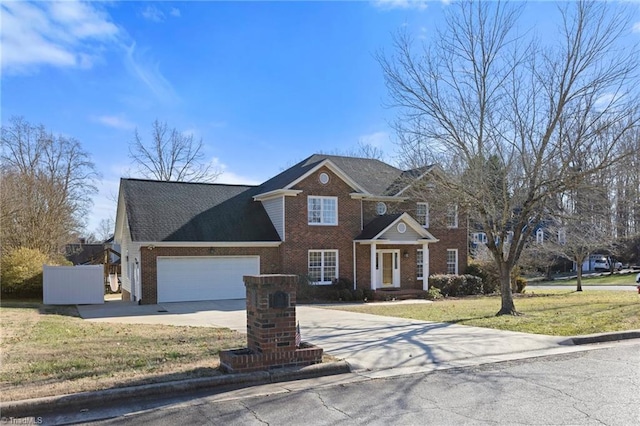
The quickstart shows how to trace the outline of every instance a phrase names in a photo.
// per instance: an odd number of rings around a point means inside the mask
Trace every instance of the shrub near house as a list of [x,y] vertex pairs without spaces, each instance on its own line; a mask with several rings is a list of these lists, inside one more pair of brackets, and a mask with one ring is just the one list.
[[3,255],[0,262],[2,282],[1,293],[3,297],[16,298],[41,298],[43,286],[43,265],[57,265],[66,263],[60,260],[53,260],[47,255],[38,250],[22,247],[10,251],[5,255]]

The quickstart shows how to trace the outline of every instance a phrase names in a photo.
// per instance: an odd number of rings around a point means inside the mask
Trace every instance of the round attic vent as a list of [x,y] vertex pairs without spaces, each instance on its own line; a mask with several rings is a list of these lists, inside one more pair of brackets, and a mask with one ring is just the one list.
[[329,176],[327,173],[323,172],[324,173],[320,173],[319,178],[320,183],[324,185],[326,185],[329,181]]
[[385,203],[383,202],[378,202],[376,205],[376,211],[378,215],[382,215],[386,214],[387,210],[387,207]]
[[397,226],[397,231],[402,234],[406,232],[407,229],[406,224],[401,222]]

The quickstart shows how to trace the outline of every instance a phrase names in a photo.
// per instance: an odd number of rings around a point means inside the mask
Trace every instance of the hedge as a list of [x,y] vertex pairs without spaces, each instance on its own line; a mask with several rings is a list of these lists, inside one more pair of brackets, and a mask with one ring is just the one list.
[[467,274],[463,275],[456,275],[440,274],[438,275],[433,275],[429,277],[429,287],[439,289],[442,295],[446,297],[453,297],[483,294],[482,278],[476,276]]
[[47,255],[38,250],[22,247],[13,250],[3,256],[0,265],[2,280],[1,292],[3,296],[14,298],[29,297],[42,297],[43,279],[43,265],[49,263],[49,259]]

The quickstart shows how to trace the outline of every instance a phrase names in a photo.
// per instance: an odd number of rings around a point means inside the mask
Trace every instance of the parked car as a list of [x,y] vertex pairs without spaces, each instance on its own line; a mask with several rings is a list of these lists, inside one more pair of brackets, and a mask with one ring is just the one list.
[[[607,271],[611,270],[610,263],[610,259],[609,259],[605,257],[601,257],[603,258],[596,259],[594,262],[594,270],[597,271]],[[614,270],[618,270],[622,269],[622,263],[620,262],[614,262],[613,267],[614,265]]]

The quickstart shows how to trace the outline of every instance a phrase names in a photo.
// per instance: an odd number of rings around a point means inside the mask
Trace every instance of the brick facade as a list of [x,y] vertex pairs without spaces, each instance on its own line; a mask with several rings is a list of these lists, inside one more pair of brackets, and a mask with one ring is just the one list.
[[[349,194],[355,191],[341,179],[327,168],[323,167],[299,183],[293,189],[302,191],[298,196],[285,198],[285,240],[281,246],[281,250],[283,261],[283,272],[305,276],[308,274],[308,251],[317,249],[338,250],[338,267],[339,277],[353,278],[353,239],[361,232],[361,225],[360,214],[361,204],[360,200],[352,199]],[[338,224],[334,226],[308,225],[307,202],[308,196],[337,196],[338,216]],[[319,180],[319,176],[322,172],[329,174],[329,182],[324,186]]]
[[[447,249],[458,249],[458,273],[462,274],[467,267],[468,249],[468,232],[466,215],[460,210],[458,214],[458,228],[449,228],[444,225],[444,209],[430,205],[430,227],[426,229],[440,242],[429,244],[429,274],[447,274]],[[415,283],[416,258],[417,250],[422,248],[421,244],[414,246],[402,246],[408,249],[409,259],[404,258],[401,264],[402,288],[422,288],[422,280],[417,281],[419,286],[410,284],[412,281],[404,281],[405,273],[410,274],[407,278],[412,278]],[[417,219],[416,211],[419,200],[410,200],[401,202],[385,202],[387,209],[387,214],[392,214],[405,212]],[[363,202],[363,217],[365,225],[377,217],[376,208],[377,202]],[[358,250],[358,258],[366,261],[368,269],[369,258],[362,258],[361,250]],[[361,269],[358,265],[358,281],[363,277]],[[365,286],[370,285],[368,276]],[[365,252],[370,253],[368,247]],[[363,287],[359,282],[359,287]]]
[[260,274],[271,274],[280,272],[282,267],[280,261],[280,253],[278,247],[214,247],[212,255],[210,247],[154,247],[150,250],[148,246],[143,246],[141,249],[141,266],[142,304],[157,304],[157,258],[163,256],[204,256],[208,257],[219,256],[260,256]]
[[[157,256],[230,256],[255,255],[260,256],[260,274],[284,273],[307,276],[309,250],[338,250],[338,276],[354,280],[353,240],[366,225],[378,216],[375,201],[362,201],[349,195],[356,191],[326,166],[317,170],[291,188],[302,192],[294,196],[288,196],[284,198],[285,238],[279,247],[214,247],[163,247],[141,247],[141,270],[142,304],[157,304]],[[429,274],[447,273],[447,249],[458,249],[458,273],[463,273],[467,265],[468,239],[465,216],[460,211],[458,220],[459,228],[447,228],[443,226],[443,209],[430,205],[430,226],[427,230],[440,241],[429,245]],[[390,245],[377,244],[376,249],[399,249],[400,255],[401,289],[423,289],[423,282],[417,278],[416,255],[422,244]],[[337,197],[338,225],[309,225],[307,202],[309,196],[324,196]],[[356,243],[356,283],[358,288],[371,288],[370,245]],[[416,219],[416,200],[398,202],[385,202],[388,214],[406,212]],[[323,184],[319,180],[320,173],[327,173],[330,182]]]

